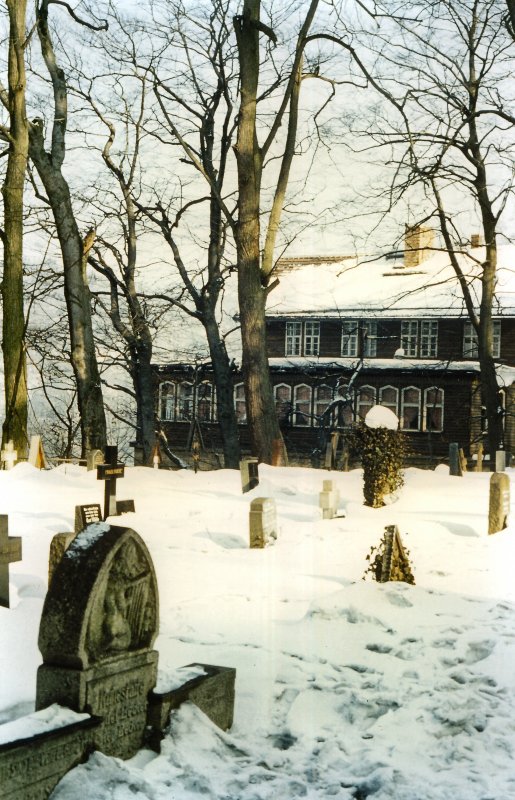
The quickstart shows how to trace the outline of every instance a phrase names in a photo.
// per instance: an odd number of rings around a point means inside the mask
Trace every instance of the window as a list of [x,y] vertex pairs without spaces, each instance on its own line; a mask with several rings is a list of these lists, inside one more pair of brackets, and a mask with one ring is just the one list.
[[415,431],[420,430],[420,390],[415,387],[409,387],[402,390],[401,417],[401,423],[403,430],[410,431]]
[[358,321],[347,321],[342,323],[342,331],[341,354],[344,357],[353,357],[358,355]]
[[441,432],[443,429],[443,414],[444,392],[436,387],[432,387],[424,390],[424,431]]
[[241,383],[234,386],[234,404],[237,422],[238,424],[242,424],[246,423],[247,419],[246,403],[245,398],[244,385],[245,384]]
[[438,321],[422,320],[420,324],[420,358],[433,358],[437,356],[438,336]]
[[316,322],[306,321],[304,324],[305,328],[304,333],[304,356],[315,356],[319,354],[320,332],[320,323]]
[[191,419],[192,413],[193,388],[191,383],[183,382],[177,386],[177,419],[182,421]]
[[302,326],[302,322],[286,322],[286,345],[285,352],[286,356],[296,356],[301,355],[301,346]]
[[175,384],[170,382],[165,382],[160,384],[159,389],[159,415],[161,420],[173,420],[175,415]]
[[359,418],[364,419],[369,410],[375,405],[375,397],[376,393],[374,388],[370,386],[363,386],[358,390],[357,397],[357,411]]
[[417,356],[418,342],[418,321],[414,320],[403,320],[401,324],[401,347],[403,348],[405,356],[415,357]]
[[333,387],[326,385],[320,385],[315,390],[314,411],[315,417],[321,417],[333,399]]
[[284,422],[288,420],[291,410],[291,387],[284,384],[281,384],[274,386],[275,409],[279,422]]
[[[464,322],[463,347],[463,357],[470,359],[478,359],[478,336],[471,322]],[[501,328],[501,321],[496,319],[493,323],[493,342],[492,353],[494,358],[500,358]]]
[[299,426],[307,426],[311,424],[311,388],[307,385],[299,385],[294,387],[294,415],[293,424]]
[[389,386],[385,386],[380,389],[379,396],[379,403],[383,406],[389,409],[398,417],[398,391],[395,387]]
[[366,357],[375,357],[377,354],[377,322],[373,321],[363,323],[364,346],[363,355]]
[[199,384],[197,388],[197,396],[196,400],[197,406],[197,416],[200,421],[207,422],[211,421],[213,412],[213,386],[207,381],[206,381]]

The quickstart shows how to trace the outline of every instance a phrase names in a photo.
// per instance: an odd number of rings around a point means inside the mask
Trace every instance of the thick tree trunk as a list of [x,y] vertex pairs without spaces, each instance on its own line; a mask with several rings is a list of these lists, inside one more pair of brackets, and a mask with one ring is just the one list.
[[25,104],[25,91],[26,83],[24,59],[26,0],[7,0],[9,24],[8,85],[9,92],[10,138],[6,176],[2,191],[4,202],[4,267],[2,283],[3,318],[2,343],[4,367],[5,399],[5,419],[3,424],[2,445],[12,438],[19,457],[25,456],[27,448],[27,396],[24,311],[23,304],[23,202],[24,184],[28,158],[28,127]]
[[230,361],[214,315],[210,310],[206,310],[202,320],[206,333],[212,363],[214,380],[216,391],[218,418],[221,434],[225,468],[238,469],[240,458],[240,448],[238,427],[234,405],[234,398],[232,374]]
[[141,343],[137,348],[131,348],[131,373],[136,399],[136,412],[137,426],[136,441],[143,449],[143,465],[152,466],[150,461],[156,441],[156,428],[153,389],[153,379],[151,367],[152,347],[150,342],[150,346]]
[[260,0],[244,0],[243,14],[235,19],[235,25],[240,63],[240,106],[236,154],[238,174],[238,219],[236,227],[236,239],[238,270],[238,289],[242,342],[242,368],[244,378],[248,421],[254,453],[261,462],[272,463],[274,451],[280,449],[285,460],[285,448],[276,413],[267,355],[265,320],[266,291],[261,280],[260,249],[260,201],[262,158],[258,144],[256,130],[256,108],[259,72],[259,32]]
[[29,153],[45,189],[52,209],[63,258],[65,293],[69,322],[72,364],[76,381],[79,412],[81,421],[82,454],[91,449],[103,449],[106,444],[106,424],[102,392],[93,336],[89,289],[86,276],[84,246],[73,212],[69,187],[59,168],[54,167],[51,156],[45,152],[42,125],[36,122],[31,125]]
[[483,266],[482,281],[482,291],[480,311],[480,322],[478,334],[478,343],[483,401],[485,405],[488,428],[487,436],[491,470],[495,470],[495,454],[502,444],[503,437],[502,409],[493,353],[493,331],[492,310],[495,288],[495,281],[497,262],[497,252],[494,222],[488,221],[485,232],[488,237],[486,248],[486,258]]

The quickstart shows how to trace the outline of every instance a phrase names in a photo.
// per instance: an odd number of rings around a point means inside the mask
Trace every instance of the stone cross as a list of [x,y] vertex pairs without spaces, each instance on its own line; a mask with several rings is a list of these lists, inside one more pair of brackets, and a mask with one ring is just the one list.
[[14,466],[14,464],[18,457],[17,451],[14,450],[14,446],[12,440],[7,443],[5,449],[1,451],[0,456],[1,460],[4,465],[4,469],[9,470]]
[[104,501],[104,520],[111,516],[118,515],[116,499],[116,479],[124,477],[124,463],[118,463],[118,450],[117,446],[106,446],[105,451],[105,463],[97,466],[97,480],[101,480],[105,481]]
[[259,485],[258,459],[254,457],[249,457],[240,461],[240,470],[242,486],[242,494],[250,491]]
[[462,465],[460,455],[460,449],[458,443],[449,443],[449,472],[450,476],[457,476],[462,477],[463,474],[462,469]]
[[255,499],[251,502],[249,514],[250,548],[263,548],[272,543],[277,537],[277,527],[276,504],[274,499],[261,497]]
[[9,592],[9,564],[18,561],[22,560],[22,548],[21,537],[8,537],[8,515],[0,515],[0,605],[8,608],[10,607]]
[[319,506],[322,510],[323,519],[331,519],[335,517],[338,508],[339,500],[339,491],[333,489],[333,484],[332,480],[323,480],[323,490],[319,495]]
[[488,533],[491,534],[501,531],[507,527],[510,508],[510,480],[507,472],[496,472],[491,475],[490,482],[489,509]]

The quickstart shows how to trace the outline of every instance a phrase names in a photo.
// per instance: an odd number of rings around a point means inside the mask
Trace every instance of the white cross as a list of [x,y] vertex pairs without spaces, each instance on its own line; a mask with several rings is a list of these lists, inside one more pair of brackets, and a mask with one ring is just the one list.
[[6,444],[5,450],[1,450],[0,457],[5,466],[3,467],[7,470],[12,469],[16,460],[18,456],[17,452],[14,448],[12,440]]

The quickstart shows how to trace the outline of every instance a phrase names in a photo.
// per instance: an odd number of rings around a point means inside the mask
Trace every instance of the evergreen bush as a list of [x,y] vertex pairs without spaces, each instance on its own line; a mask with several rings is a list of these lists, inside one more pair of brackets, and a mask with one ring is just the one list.
[[393,492],[401,487],[404,483],[403,470],[403,462],[406,449],[403,434],[398,430],[392,430],[384,427],[370,428],[360,420],[354,427],[348,439],[350,445],[360,456],[364,473],[364,495],[365,505],[375,508],[384,506],[384,496]]

